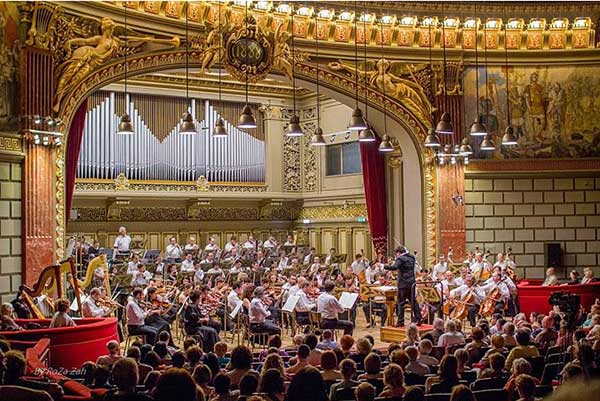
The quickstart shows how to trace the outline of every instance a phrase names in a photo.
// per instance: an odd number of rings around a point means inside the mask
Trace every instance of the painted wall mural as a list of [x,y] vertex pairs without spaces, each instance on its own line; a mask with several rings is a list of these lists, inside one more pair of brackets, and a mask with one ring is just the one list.
[[[600,121],[597,117],[600,113],[600,64],[599,66],[523,67],[509,67],[509,102],[511,121],[520,145],[509,149],[497,149],[492,158],[555,158],[600,157]],[[502,67],[489,68],[487,72],[487,86],[485,68],[481,67],[479,73],[479,99],[476,92],[476,68],[470,68],[465,72],[464,83],[466,123],[466,133],[479,110],[488,129],[494,136],[495,143],[499,144],[507,123],[506,80],[506,69]]]
[[0,5],[0,130],[7,131],[15,130],[17,121],[16,114],[17,108],[16,99],[18,99],[17,92],[17,64],[19,56],[18,51],[18,29],[19,13],[15,2],[2,2]]

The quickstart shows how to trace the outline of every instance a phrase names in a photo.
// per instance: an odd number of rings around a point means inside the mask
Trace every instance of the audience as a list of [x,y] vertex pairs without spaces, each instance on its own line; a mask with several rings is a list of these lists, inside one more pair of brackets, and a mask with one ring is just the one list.
[[265,401],[284,401],[285,391],[284,378],[279,370],[275,369],[268,369],[265,373],[260,380],[258,391],[259,392],[264,394]]
[[356,373],[356,364],[353,360],[349,359],[345,359],[340,362],[340,366],[339,366],[342,377],[342,381],[338,383],[333,384],[330,389],[329,397],[329,401],[338,401],[339,399],[336,393],[339,389],[347,389],[355,387],[358,385],[358,382],[353,379]]
[[[450,393],[455,385],[459,384],[458,363],[457,358],[453,355],[445,355],[442,359],[439,368],[439,376],[430,378],[426,381],[426,388],[429,388],[429,393]],[[433,381],[430,384],[430,379],[438,379]]]
[[445,324],[445,332],[439,337],[437,345],[443,347],[448,347],[454,345],[465,344],[465,338],[463,334],[457,330],[456,322],[453,320],[447,320]]
[[[307,366],[299,371],[292,379],[287,389],[286,396],[286,401],[327,401],[327,397],[325,385],[320,373],[315,367]],[[335,401],[333,398],[328,401]]]
[[[429,366],[425,364],[418,361],[419,352],[415,346],[410,346],[405,349],[405,351],[410,362],[406,365],[405,370],[406,373],[413,373],[418,375],[423,376],[430,374],[430,370]],[[425,341],[430,341],[428,340],[422,340]]]
[[419,344],[419,355],[417,359],[418,362],[427,366],[430,367],[439,365],[439,360],[436,358],[429,355],[433,348],[433,345],[430,339],[422,339]]
[[309,355],[310,357],[310,349],[307,345],[303,344],[298,348],[296,360],[295,364],[287,369],[287,374],[294,374],[299,372],[300,370],[309,365],[308,360]]
[[517,345],[510,351],[506,359],[505,368],[510,371],[513,361],[517,358],[528,358],[535,357],[539,356],[539,352],[535,345],[530,345],[530,332],[526,329],[520,329],[516,335],[516,341]]
[[[214,390],[215,396],[209,401],[237,401],[239,393],[239,391],[231,391],[231,382],[230,378],[226,374],[220,373],[213,379]],[[216,345],[215,350],[216,352]]]
[[355,393],[356,401],[374,401],[377,392],[374,386],[370,384],[365,382],[360,384],[356,387]]
[[387,398],[391,397],[400,398],[405,394],[406,390],[404,386],[404,376],[402,368],[398,364],[390,364],[384,369],[383,380],[385,386],[383,391],[378,396]]
[[339,344],[335,341],[333,339],[333,332],[330,330],[324,330],[322,334],[322,341],[317,344],[317,349],[322,350],[332,350],[340,348]]
[[337,368],[338,364],[337,357],[334,351],[330,350],[326,350],[321,355],[321,364],[320,362],[321,369],[321,373],[322,377],[325,382],[331,382],[342,379],[342,376],[340,372]]
[[119,342],[115,340],[112,340],[105,344],[109,354],[98,357],[96,364],[103,366],[110,369],[116,361],[122,358],[120,346]]
[[536,384],[533,377],[529,375],[523,374],[516,377],[516,386],[518,391],[519,397],[518,401],[535,401],[535,390]]
[[474,395],[470,388],[466,386],[461,384],[454,387],[451,394],[450,401],[474,401],[476,400]]

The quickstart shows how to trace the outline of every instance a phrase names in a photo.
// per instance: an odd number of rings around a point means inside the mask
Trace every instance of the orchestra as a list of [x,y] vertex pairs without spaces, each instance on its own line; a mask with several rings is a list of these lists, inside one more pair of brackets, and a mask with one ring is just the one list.
[[[453,263],[450,255],[439,255],[434,266],[417,268],[416,256],[403,246],[396,247],[394,258],[387,258],[379,252],[374,261],[369,261],[361,250],[349,264],[332,247],[327,255],[319,254],[315,247],[302,246],[299,254],[292,236],[280,243],[271,235],[262,243],[250,235],[241,243],[232,235],[222,249],[211,236],[203,247],[197,244],[195,237],[190,237],[183,249],[172,236],[163,254],[157,250],[153,257],[129,252],[130,238],[123,226],[114,244],[115,256],[107,269],[95,268],[89,287],[81,289],[89,295],[82,298],[81,316],[99,318],[115,315],[122,316],[130,335],[142,335],[147,343],[155,342],[160,332],[169,331],[179,316],[185,334],[197,339],[205,350],[211,350],[222,332],[234,330],[247,318],[248,329],[253,333],[280,334],[286,323],[280,319],[282,309],[291,295],[298,297],[291,309],[297,325],[305,327],[312,326],[311,312],[319,313],[321,329],[341,330],[350,335],[355,329],[358,306],[363,310],[367,329],[375,326],[374,316],[380,316],[382,326],[387,325],[388,309],[384,297],[369,289],[375,286],[397,286],[397,326],[404,326],[404,308],[411,303],[412,321],[420,325],[425,321],[432,322],[434,312],[444,319],[467,320],[473,327],[479,318],[488,318],[493,315],[514,316],[519,312],[516,267],[510,251],[495,253],[495,261],[490,261],[490,251],[470,251],[464,263]],[[75,305],[72,300],[56,300],[54,314],[53,327],[76,324],[65,310],[65,304]],[[340,300],[343,293],[358,296],[353,304],[342,304]],[[112,286],[107,290],[120,294],[124,307],[107,294],[106,281]],[[556,284],[558,280],[553,269],[548,269],[546,284]],[[592,270],[583,271],[581,283],[594,281]],[[79,251],[101,251],[80,240]],[[51,301],[52,295],[37,298],[47,298]]]

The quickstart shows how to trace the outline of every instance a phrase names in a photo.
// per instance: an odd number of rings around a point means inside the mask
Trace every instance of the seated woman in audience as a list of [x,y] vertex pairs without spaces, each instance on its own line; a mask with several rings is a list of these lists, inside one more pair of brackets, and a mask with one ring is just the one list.
[[397,364],[398,364],[404,371],[409,362],[409,359],[405,351],[401,349],[396,349],[392,354],[388,356],[389,362]]
[[209,401],[237,401],[239,393],[238,391],[231,391],[231,380],[226,374],[220,373],[213,379],[214,390],[215,396]]
[[546,316],[542,321],[542,331],[538,333],[533,342],[538,345],[537,346],[539,350],[545,350],[551,346],[555,345],[557,338],[557,334],[554,328],[554,322],[551,316]]
[[404,375],[402,370],[399,365],[391,363],[384,370],[383,377],[383,381],[385,386],[383,391],[379,395],[379,397],[384,398],[401,398],[405,394],[406,390],[404,386]]
[[371,384],[364,382],[366,383],[360,383],[356,388],[354,392],[355,400],[358,401],[374,401],[377,394],[375,388]]
[[581,284],[579,272],[576,270],[571,270],[569,274],[569,281],[566,283],[561,285],[576,285]]
[[[287,401],[327,401],[326,387],[319,371],[315,368],[311,366],[307,366],[298,372],[292,379],[287,389],[285,400]],[[336,400],[328,400],[332,401]]]
[[310,348],[310,353],[308,359],[308,363],[313,366],[319,366],[321,358],[321,350],[317,349],[318,339],[317,335],[311,334],[305,335],[305,344]]
[[521,357],[525,358],[536,357],[540,355],[538,350],[535,346],[530,344],[530,335],[529,331],[525,329],[522,329],[517,332],[516,337],[517,346],[516,346],[511,350],[506,359],[505,367],[508,371],[512,368],[512,364],[515,359]]
[[[203,364],[207,366],[210,370],[212,374],[213,381],[217,374],[221,373],[225,369],[222,369],[218,360],[218,358],[215,353],[211,352],[208,353],[203,356]],[[212,381],[210,383],[212,386]]]
[[258,374],[254,371],[249,371],[242,377],[239,383],[239,394],[238,401],[245,401],[253,395],[257,391],[259,384],[259,378]]
[[230,363],[231,369],[227,374],[231,380],[231,385],[233,389],[237,389],[243,376],[251,370],[253,358],[251,351],[247,347],[243,346],[238,346],[232,350]]
[[285,370],[285,365],[282,358],[279,354],[274,353],[268,355],[265,360],[261,368],[261,378],[269,369],[275,369],[279,371],[283,378],[287,377]]
[[321,375],[324,381],[330,382],[342,379],[342,375],[337,369],[338,364],[336,355],[334,351],[328,350],[321,353],[321,360],[320,364],[321,368]]
[[422,339],[419,344],[419,355],[417,359],[418,362],[430,367],[439,365],[439,360],[432,356],[429,356],[433,348],[432,342],[428,339]]
[[153,395],[155,401],[203,401],[205,398],[202,390],[198,389],[193,379],[188,371],[184,369],[170,368],[163,373],[159,379],[154,390]]
[[344,335],[340,340],[340,348],[344,355],[344,357],[348,357],[350,355],[352,347],[354,346],[355,341],[353,337],[349,335]]
[[274,335],[270,336],[267,344],[267,348],[261,351],[259,355],[259,361],[262,362],[266,358],[268,350],[273,347],[274,348],[278,349],[279,354],[283,357],[288,356],[288,353],[283,349],[282,348],[282,343],[281,336],[279,335]]
[[206,365],[200,364],[195,367],[192,376],[197,386],[202,390],[204,395],[206,400],[214,396],[213,389],[208,385],[212,380],[212,373]]
[[[531,364],[524,358],[517,358],[513,363],[511,370],[511,375],[508,381],[504,387],[507,393],[507,399],[510,400],[514,399],[514,395],[516,390],[516,381],[517,377],[523,374],[530,375],[532,368]],[[540,383],[538,379],[534,377],[535,384],[539,385]]]
[[514,324],[510,322],[504,323],[502,335],[504,340],[504,345],[507,347],[511,347],[516,346],[515,335],[515,329],[516,329]]
[[487,344],[483,341],[484,339],[484,335],[483,330],[479,327],[475,326],[472,330],[471,336],[472,340],[472,341],[467,344],[464,348],[467,352],[472,349],[479,349],[483,347],[487,347]]
[[372,352],[365,358],[364,363],[365,373],[357,377],[360,382],[365,381],[369,383],[375,387],[377,395],[382,391],[383,391],[384,385],[382,378],[383,377],[381,369],[381,359],[379,355],[373,352]]
[[266,395],[263,398],[267,401],[283,401],[285,396],[285,390],[284,379],[280,372],[276,369],[270,369],[261,377],[258,392]]
[[303,368],[309,365],[308,358],[310,354],[310,350],[307,345],[303,344],[298,349],[297,354],[296,361],[294,365],[289,367],[286,372],[289,375],[295,374]]
[[221,341],[217,343],[216,342],[214,351],[218,359],[220,366],[224,367],[229,363],[230,359],[230,358],[226,356],[228,347],[226,342]]
[[474,395],[470,388],[464,385],[458,385],[453,388],[450,399],[450,401],[474,401],[476,400]]
[[345,359],[340,362],[340,371],[343,377],[341,382],[333,384],[330,389],[329,401],[339,401],[336,393],[338,389],[346,389],[358,386],[358,382],[353,380],[356,373],[356,364],[353,360],[349,359]]
[[426,388],[429,388],[429,393],[435,394],[436,393],[450,393],[455,385],[459,384],[458,362],[455,356],[451,355],[445,355],[440,363],[438,379],[436,383],[429,384],[429,380],[434,378],[429,378],[426,383]]
[[447,347],[458,344],[465,344],[465,339],[463,334],[457,330],[456,322],[452,320],[448,320],[445,324],[445,333],[440,336],[437,345],[443,347]]
[[534,379],[531,375],[521,374],[516,379],[516,386],[518,391],[519,397],[518,401],[536,401],[535,394],[535,390],[536,384]]
[[116,388],[116,389],[105,394],[103,401],[151,401],[153,398],[145,394],[136,392],[136,387],[139,381],[138,372],[138,367],[134,360],[127,358],[122,358],[115,362],[112,368],[112,381]]
[[371,352],[372,348],[370,341],[367,338],[363,337],[358,339],[356,345],[356,352],[349,354],[349,358],[356,362],[357,366],[361,369],[364,365],[364,360],[369,353]]
[[68,300],[63,298],[59,298],[55,303],[56,311],[52,318],[49,328],[55,328],[75,326],[75,322],[73,320],[68,314],[70,304]]
[[508,349],[504,347],[504,339],[501,334],[497,334],[492,336],[491,341],[491,345],[490,349],[486,352],[480,362],[482,364],[485,366],[489,366],[489,357],[496,353],[504,354],[502,353],[508,353]]
[[322,336],[322,341],[317,344],[317,349],[324,350],[330,350],[337,349],[339,348],[339,344],[335,341],[333,339],[333,332],[328,329],[323,331]]
[[[408,373],[418,374],[416,375],[424,376],[430,373],[430,369],[429,366],[418,361],[418,357],[419,353],[415,346],[410,346],[405,349],[405,351],[408,357],[409,361],[404,370]],[[429,341],[428,339],[423,341]]]
[[458,369],[459,375],[465,372],[471,371],[467,365],[469,360],[469,354],[463,349],[458,349],[454,351],[454,355],[457,359],[458,365]]
[[161,375],[161,372],[157,371],[151,371],[153,372],[149,372],[144,381],[145,394],[151,395],[152,394]]
[[409,346],[417,346],[420,340],[417,326],[413,322],[406,327],[406,338],[402,343],[402,348],[405,348]]
[[587,267],[583,269],[584,276],[581,281],[581,284],[588,284],[596,282],[598,280],[594,277],[594,273],[593,270],[589,267]]
[[17,324],[13,318],[14,310],[12,304],[8,303],[3,303],[0,309],[0,331],[20,331],[25,329]]
[[496,353],[489,356],[489,368],[484,370],[480,372],[479,379],[488,378],[493,378],[502,377],[506,376],[506,372],[504,369],[505,363],[505,359],[503,355],[504,354]]

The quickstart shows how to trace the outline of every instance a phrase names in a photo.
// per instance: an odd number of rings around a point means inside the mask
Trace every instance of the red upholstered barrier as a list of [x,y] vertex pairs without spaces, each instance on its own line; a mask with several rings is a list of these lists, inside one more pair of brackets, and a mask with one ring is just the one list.
[[542,280],[529,280],[519,282],[517,286],[518,288],[518,297],[520,305],[520,311],[524,313],[528,316],[532,312],[546,313],[553,308],[548,301],[552,292],[561,292],[580,295],[581,304],[588,310],[594,302],[596,298],[600,298],[600,282],[582,285],[548,286],[541,286]]
[[[111,340],[118,340],[117,327],[117,318],[85,318],[76,320],[76,326],[59,328],[44,328],[14,332],[0,332],[0,335],[11,341],[20,342],[35,342],[42,338],[50,338],[50,367],[71,369],[81,367],[83,362],[90,360],[95,362],[98,356],[106,354],[106,343]],[[17,320],[18,324],[22,325],[29,322],[37,323],[47,327],[49,320],[27,319],[29,320]]]

